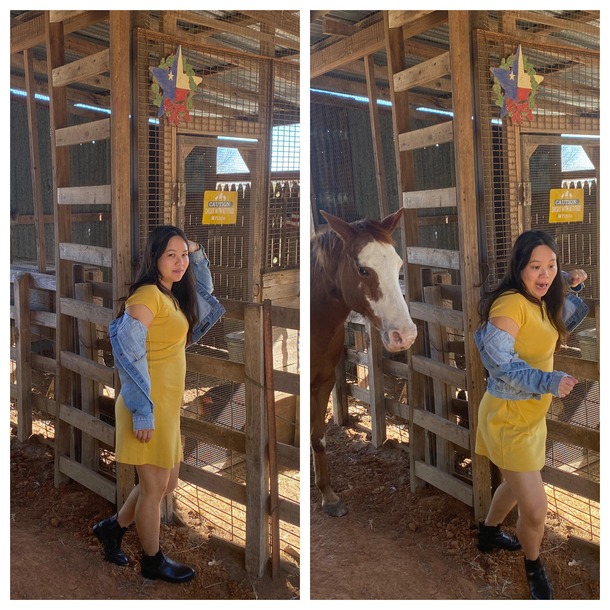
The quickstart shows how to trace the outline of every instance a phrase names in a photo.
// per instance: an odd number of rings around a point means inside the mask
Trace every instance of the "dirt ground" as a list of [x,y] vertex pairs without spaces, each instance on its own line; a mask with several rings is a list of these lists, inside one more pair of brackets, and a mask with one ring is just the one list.
[[[521,552],[498,551],[492,554],[481,554],[476,547],[476,526],[471,508],[430,486],[413,494],[409,489],[409,454],[394,448],[374,448],[368,434],[351,427],[340,427],[330,423],[327,428],[327,449],[332,486],[349,509],[348,514],[341,518],[326,517],[321,508],[321,497],[315,485],[311,484],[311,599],[529,599]],[[542,557],[555,591],[555,599],[599,599],[599,559],[571,546],[568,539],[568,529],[550,512],[542,548]],[[506,531],[514,533],[515,518],[512,512],[505,525]],[[369,426],[368,417],[351,421]]]
[[90,529],[96,522],[112,514],[112,504],[77,483],[62,484],[58,490],[53,486],[53,453],[35,434],[26,443],[19,443],[11,429],[10,470],[11,501],[10,506],[11,530],[10,542],[11,564],[10,595],[12,599],[298,599],[299,581],[297,576],[284,573],[275,586],[269,577],[253,581],[243,569],[243,557],[224,547],[217,548],[211,544],[203,528],[161,525],[161,547],[169,557],[194,567],[198,574],[191,582],[180,585],[144,579],[140,574],[140,546],[134,526],[125,535],[123,547],[130,561],[129,567],[120,567],[104,561],[101,546]]

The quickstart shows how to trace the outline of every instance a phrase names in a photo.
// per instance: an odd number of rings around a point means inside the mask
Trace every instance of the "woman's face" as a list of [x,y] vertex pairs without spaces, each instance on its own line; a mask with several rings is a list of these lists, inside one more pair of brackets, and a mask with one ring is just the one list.
[[165,250],[158,260],[157,264],[158,270],[161,276],[161,282],[167,289],[171,290],[173,283],[181,280],[189,264],[188,249],[188,245],[180,236],[176,235],[170,239]]
[[556,256],[552,249],[545,245],[540,245],[533,250],[529,261],[526,266],[521,272],[521,279],[528,293],[539,299],[545,296],[549,289],[557,274],[557,265]]

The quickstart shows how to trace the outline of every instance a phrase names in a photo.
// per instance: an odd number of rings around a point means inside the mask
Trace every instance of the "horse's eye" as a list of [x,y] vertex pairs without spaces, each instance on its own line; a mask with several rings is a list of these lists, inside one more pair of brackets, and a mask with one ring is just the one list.
[[370,276],[369,275],[368,271],[364,268],[363,267],[359,267],[358,270],[359,274],[366,277],[366,276]]

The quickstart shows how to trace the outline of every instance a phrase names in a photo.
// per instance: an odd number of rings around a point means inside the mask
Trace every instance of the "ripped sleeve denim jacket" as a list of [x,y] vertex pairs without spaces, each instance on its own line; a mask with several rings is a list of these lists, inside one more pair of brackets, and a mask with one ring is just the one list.
[[[483,364],[488,372],[487,389],[488,393],[498,398],[512,400],[540,399],[541,395],[549,393],[559,397],[559,385],[566,373],[559,371],[545,372],[534,368],[520,358],[514,348],[515,340],[510,334],[487,322],[473,334]],[[568,331],[572,332],[580,323],[589,311],[587,305],[575,295],[568,293],[565,298],[562,317]],[[573,288],[567,287],[574,292],[580,292],[584,286],[582,283]],[[563,278],[567,285],[567,273],[563,272]]]
[[[132,413],[133,423],[133,430],[154,429],[154,405],[150,396],[151,384],[147,361],[146,342],[148,328],[141,322],[125,312],[122,316],[112,321],[109,328],[109,336],[121,383],[121,394],[128,410]],[[189,255],[196,282],[198,313],[198,321],[193,329],[191,344],[196,343],[221,317],[225,313],[225,309],[212,294],[213,284],[208,260],[201,244],[199,249]]]

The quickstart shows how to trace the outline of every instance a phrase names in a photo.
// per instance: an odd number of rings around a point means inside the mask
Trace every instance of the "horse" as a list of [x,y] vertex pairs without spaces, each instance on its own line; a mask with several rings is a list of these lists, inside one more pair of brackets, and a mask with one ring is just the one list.
[[379,330],[386,351],[395,352],[407,350],[417,338],[417,328],[411,318],[399,284],[399,271],[403,261],[395,250],[391,235],[402,218],[402,209],[380,221],[366,220],[348,223],[328,213],[320,211],[332,230],[313,236],[311,240],[311,344],[310,348],[311,366],[310,408],[311,422],[311,444],[314,460],[315,482],[322,495],[322,508],[327,515],[338,517],[345,515],[348,511],[331,487],[326,456],[325,417],[330,394],[335,383],[335,370],[344,347],[344,324],[351,310],[364,316]]

